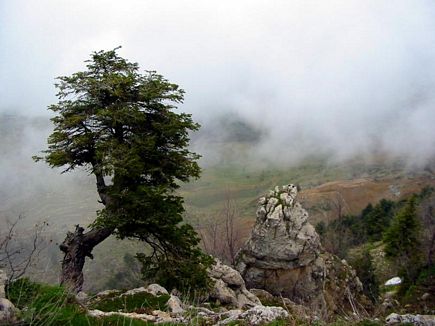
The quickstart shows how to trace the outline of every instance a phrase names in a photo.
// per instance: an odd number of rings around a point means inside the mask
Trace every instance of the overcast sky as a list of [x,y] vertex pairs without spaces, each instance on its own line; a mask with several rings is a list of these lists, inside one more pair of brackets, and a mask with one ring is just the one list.
[[0,0],[0,110],[36,115],[47,114],[46,107],[56,100],[53,84],[56,76],[70,74],[85,67],[83,63],[92,51],[122,46],[121,55],[139,63],[143,69],[156,70],[186,90],[186,100],[181,110],[193,113],[194,119],[209,125],[216,115],[225,112],[236,112],[251,123],[268,131],[268,135],[255,150],[268,156],[280,149],[284,161],[301,153],[310,154],[320,151],[331,151],[339,158],[346,158],[363,151],[387,150],[394,155],[404,155],[412,160],[425,161],[435,155],[435,2],[431,0],[316,0],[250,1],[174,0],[105,1],[101,0]]

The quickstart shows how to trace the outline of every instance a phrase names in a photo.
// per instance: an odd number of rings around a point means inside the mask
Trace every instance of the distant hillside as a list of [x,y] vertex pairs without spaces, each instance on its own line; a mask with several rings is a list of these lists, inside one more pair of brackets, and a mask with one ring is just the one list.
[[[373,159],[360,158],[340,163],[332,163],[326,158],[312,158],[294,166],[269,167],[263,162],[243,163],[243,149],[254,147],[262,132],[253,128],[246,122],[235,119],[221,121],[219,128],[207,134],[206,138],[194,138],[194,147],[201,143],[207,147],[207,138],[220,144],[216,147],[210,142],[209,149],[218,148],[216,161],[210,160],[203,170],[202,177],[181,187],[180,194],[185,197],[186,218],[198,227],[210,220],[219,219],[227,201],[232,201],[237,209],[238,222],[242,233],[242,237],[246,237],[255,218],[256,201],[266,191],[276,185],[295,183],[302,187],[301,200],[308,209],[313,224],[320,220],[330,220],[336,217],[338,204],[344,213],[356,213],[370,202],[376,202],[381,198],[400,198],[429,184],[435,185],[435,164],[418,168],[411,168],[399,160]],[[94,219],[96,210],[101,209],[95,189],[95,180],[84,171],[78,171],[61,175],[61,170],[53,170],[42,163],[35,164],[30,157],[46,147],[46,138],[50,130],[50,124],[47,118],[29,118],[12,115],[0,115],[0,199],[2,203],[0,210],[0,222],[3,226],[7,218],[12,219],[20,214],[25,215],[23,228],[31,229],[36,221],[45,220],[49,222],[49,236],[53,241],[47,245],[51,253],[50,264],[58,265],[61,257],[57,244],[75,224],[86,225]],[[116,270],[121,268],[125,253],[139,251],[142,245],[117,241],[113,239],[97,247],[96,261],[86,265],[87,278],[93,290],[101,289]],[[45,267],[48,272],[44,276],[52,281],[56,281],[56,269],[47,263]],[[110,248],[112,255],[104,255]],[[225,136],[227,126],[231,132]],[[220,133],[224,134],[219,138],[213,138]]]

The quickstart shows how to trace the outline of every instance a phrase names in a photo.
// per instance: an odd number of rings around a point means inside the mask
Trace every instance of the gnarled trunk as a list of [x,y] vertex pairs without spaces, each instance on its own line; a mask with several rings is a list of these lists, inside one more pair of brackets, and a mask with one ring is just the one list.
[[72,292],[77,293],[81,291],[83,286],[83,268],[86,257],[93,258],[92,251],[94,247],[110,236],[113,231],[113,228],[102,228],[91,230],[85,233],[84,232],[84,228],[77,225],[74,232],[68,232],[66,238],[60,246],[60,250],[65,253],[62,263],[62,268],[60,280],[60,283],[66,287]]

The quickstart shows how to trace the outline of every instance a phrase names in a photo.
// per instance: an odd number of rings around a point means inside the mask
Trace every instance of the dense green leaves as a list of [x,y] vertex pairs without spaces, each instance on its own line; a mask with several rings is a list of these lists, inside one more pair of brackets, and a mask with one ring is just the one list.
[[384,238],[385,248],[385,252],[388,257],[396,257],[405,256],[409,257],[418,254],[420,242],[419,239],[419,222],[417,217],[416,204],[416,197],[412,196],[405,206],[397,213],[391,224],[391,225],[385,233]]
[[174,112],[177,104],[182,103],[184,91],[154,71],[148,71],[141,75],[137,63],[131,63],[119,56],[116,50],[94,52],[87,62],[87,70],[58,78],[58,103],[48,108],[56,114],[52,119],[55,128],[48,140],[49,147],[43,158],[51,167],[63,167],[65,172],[81,167],[96,176],[98,193],[105,208],[99,212],[97,220],[92,224],[92,228],[109,228],[120,237],[136,238],[150,245],[154,254],[163,257],[187,258],[199,264],[205,261],[196,247],[199,238],[190,226],[181,224],[184,210],[182,198],[174,193],[180,182],[186,182],[190,178],[199,176],[198,155],[189,151],[189,132],[197,130],[200,126],[192,121],[190,114]]

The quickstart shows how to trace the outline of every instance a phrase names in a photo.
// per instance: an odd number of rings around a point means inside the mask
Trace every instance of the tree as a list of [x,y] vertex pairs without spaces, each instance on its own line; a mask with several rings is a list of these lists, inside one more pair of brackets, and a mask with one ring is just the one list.
[[386,256],[394,260],[398,265],[400,269],[400,274],[404,279],[402,286],[403,289],[412,284],[417,276],[418,270],[421,266],[421,254],[420,231],[420,224],[417,216],[416,203],[417,199],[414,194],[397,213],[394,217],[389,228],[386,231],[384,237],[385,249],[384,249]]
[[205,223],[203,222],[197,226],[198,232],[201,236],[202,244],[206,253],[218,258],[227,264],[234,266],[237,253],[242,244],[242,234],[240,218],[235,201],[232,197],[231,192],[227,190],[224,206],[220,213],[213,216]]
[[369,241],[377,241],[382,240],[383,233],[388,227],[391,221],[393,214],[395,203],[392,201],[385,199],[381,199],[379,203],[373,208],[366,207],[366,208],[362,213],[362,219],[364,224],[364,228]]
[[116,50],[94,52],[87,61],[86,70],[58,78],[58,102],[48,108],[56,114],[51,120],[54,124],[54,132],[48,137],[48,148],[42,157],[35,157],[36,160],[43,160],[52,167],[62,167],[66,173],[80,167],[95,176],[97,192],[104,208],[97,212],[97,217],[88,232],[78,224],[74,232],[68,232],[66,239],[59,247],[65,254],[62,264],[61,282],[75,292],[82,290],[85,257],[92,257],[92,249],[112,234],[122,238],[134,238],[145,242],[151,249],[148,258],[155,265],[171,260],[179,263],[186,257],[190,262],[206,264],[209,260],[198,249],[199,238],[190,225],[182,224],[183,200],[173,192],[179,187],[179,183],[199,176],[200,169],[197,163],[198,155],[188,150],[189,132],[197,130],[200,126],[193,122],[189,114],[173,112],[177,104],[182,103],[184,91],[154,71],[147,71],[141,74],[137,63],[132,63],[119,56]]
[[45,228],[48,224],[45,221],[34,225],[33,226],[31,231],[19,230],[18,226],[24,217],[20,215],[13,221],[6,220],[5,223],[0,230],[0,269],[3,268],[6,270],[8,277],[8,283],[9,283],[25,275],[28,270],[31,269],[34,262],[38,257],[43,247],[43,241],[42,234]]

